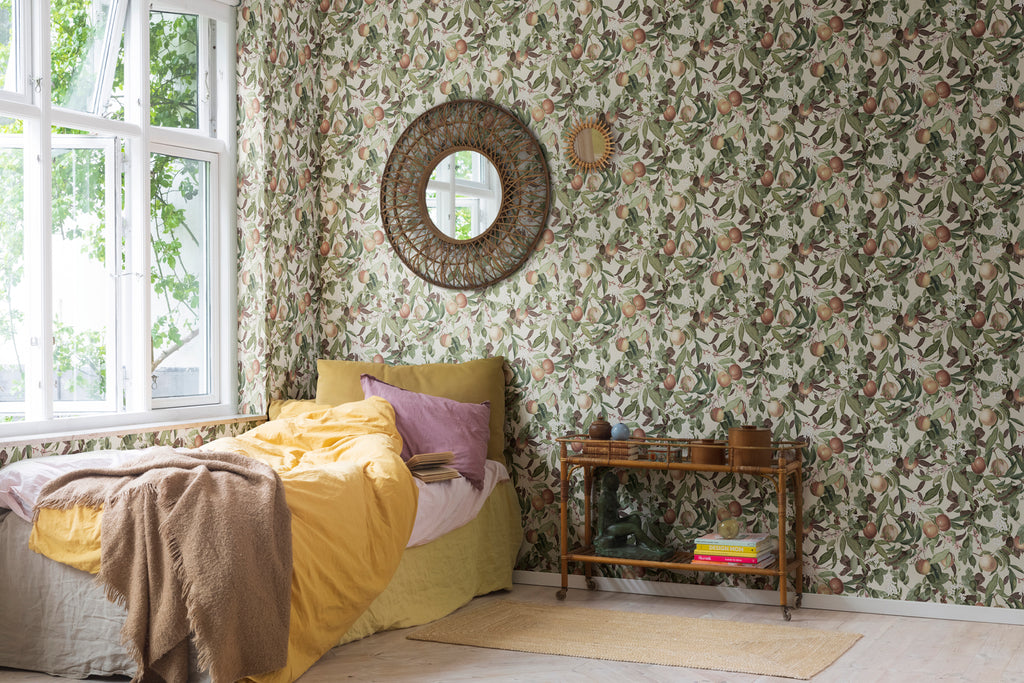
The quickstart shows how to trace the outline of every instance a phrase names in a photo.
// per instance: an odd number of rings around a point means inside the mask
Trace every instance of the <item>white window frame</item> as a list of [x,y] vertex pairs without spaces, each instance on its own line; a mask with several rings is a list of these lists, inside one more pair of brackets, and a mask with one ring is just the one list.
[[[233,416],[237,413],[235,242],[235,3],[216,0],[128,0],[125,40],[125,121],[54,107],[51,103],[49,37],[50,10],[48,2],[17,0],[22,30],[18,33],[23,63],[24,92],[0,91],[0,116],[24,120],[25,225],[51,226],[51,165],[38,160],[49,159],[56,144],[51,133],[54,126],[81,130],[97,136],[117,137],[124,141],[127,198],[123,215],[132,272],[121,274],[119,291],[116,393],[121,412],[54,419],[52,348],[52,301],[50,283],[53,271],[50,229],[26,231],[25,266],[44,277],[27,279],[26,323],[37,343],[25,360],[26,386],[35,385],[36,391],[27,392],[24,422],[0,423],[0,440],[55,433],[78,433],[122,426],[212,420]],[[149,286],[150,256],[150,157],[154,153],[214,161],[209,174],[211,194],[208,270],[211,391],[207,396],[153,400],[151,396],[150,324],[137,325],[138,320],[150,321]],[[217,52],[210,60],[211,73],[200,74],[200,100],[207,99],[210,114],[200,117],[199,130],[163,129],[149,124],[149,23],[151,10],[195,15],[215,21]],[[215,83],[215,101],[208,86]]]
[[[172,408],[217,403],[218,397],[215,390],[217,386],[216,368],[220,367],[220,328],[214,322],[221,319],[220,302],[213,295],[213,280],[217,269],[212,265],[219,262],[222,239],[218,239],[216,227],[216,218],[219,214],[219,200],[217,192],[210,192],[205,199],[207,211],[207,241],[203,248],[206,253],[206,271],[202,280],[202,288],[199,299],[206,305],[204,328],[207,336],[208,352],[208,365],[205,374],[209,391],[204,393],[190,396],[159,398],[152,398],[153,409]],[[168,145],[153,143],[150,148],[151,156],[157,154],[202,162],[209,164],[208,177],[212,185],[219,176],[219,155]]]
[[95,149],[104,151],[106,200],[105,213],[106,262],[103,268],[109,280],[107,290],[102,293],[114,306],[114,313],[109,320],[110,324],[106,332],[106,344],[110,351],[105,357],[106,373],[105,399],[93,401],[61,401],[54,397],[53,404],[55,413],[109,413],[117,411],[121,404],[117,380],[117,369],[119,365],[118,322],[116,296],[117,261],[119,257],[118,238],[121,232],[120,217],[120,178],[122,171],[120,141],[112,137],[95,137],[60,135],[51,135],[51,157],[54,150],[67,149]]
[[[110,0],[110,16],[105,27],[105,33],[102,41],[93,44],[90,51],[94,53],[100,64],[97,82],[93,85],[94,89],[89,98],[86,114],[97,116],[103,116],[102,106],[104,94],[110,90],[113,83],[118,55],[121,45],[120,34],[116,35],[112,32],[124,27],[130,0]],[[55,108],[74,112],[78,110],[55,106]]]
[[[31,93],[35,86],[29,74],[28,65],[32,63],[28,48],[30,41],[26,41],[22,32],[16,31],[14,45],[11,54],[15,61],[15,88],[11,90],[5,89],[0,89],[0,101],[26,105],[31,105],[32,98]],[[14,0],[12,7],[12,21],[19,22],[23,26],[28,25],[30,14],[30,8],[31,0]]]

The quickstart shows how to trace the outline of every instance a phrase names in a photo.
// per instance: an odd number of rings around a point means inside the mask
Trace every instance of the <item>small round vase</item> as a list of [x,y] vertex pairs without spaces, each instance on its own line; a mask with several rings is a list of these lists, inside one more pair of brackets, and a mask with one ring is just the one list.
[[740,520],[733,518],[728,518],[719,522],[717,528],[718,534],[725,539],[732,539],[737,537],[743,529],[743,525]]
[[614,440],[626,440],[630,438],[631,434],[630,428],[625,423],[616,423],[611,429],[611,438]]
[[591,439],[600,440],[607,440],[611,438],[612,426],[602,417],[597,417],[591,424],[588,430],[588,435]]

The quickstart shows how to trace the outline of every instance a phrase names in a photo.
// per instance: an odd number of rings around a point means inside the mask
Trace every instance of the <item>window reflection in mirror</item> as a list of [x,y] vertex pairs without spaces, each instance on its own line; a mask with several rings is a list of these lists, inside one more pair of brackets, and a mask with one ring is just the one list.
[[470,150],[461,150],[449,154],[434,168],[426,187],[426,205],[432,222],[444,234],[456,240],[468,240],[476,237],[486,231],[494,221],[501,204],[501,182],[493,165],[483,154]]

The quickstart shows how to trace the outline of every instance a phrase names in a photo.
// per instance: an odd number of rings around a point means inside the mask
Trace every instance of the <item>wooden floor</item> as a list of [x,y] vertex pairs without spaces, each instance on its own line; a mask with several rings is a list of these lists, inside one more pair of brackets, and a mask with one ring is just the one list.
[[[1024,682],[1024,627],[1020,626],[875,615],[807,609],[794,610],[791,625],[857,632],[864,636],[855,646],[812,681],[853,683],[939,681]],[[591,683],[609,681],[733,682],[742,683],[792,682],[793,679],[502,651],[407,640],[410,629],[379,634],[332,650],[300,679],[301,683],[333,683],[339,681],[419,682],[424,681],[539,681]],[[620,593],[570,590],[566,603],[605,609],[628,610],[692,617],[784,624],[778,607],[632,595]],[[556,603],[554,588],[517,585],[512,591],[481,597],[477,601],[508,598],[541,603]],[[0,683],[32,683],[61,680],[44,675],[0,669]]]

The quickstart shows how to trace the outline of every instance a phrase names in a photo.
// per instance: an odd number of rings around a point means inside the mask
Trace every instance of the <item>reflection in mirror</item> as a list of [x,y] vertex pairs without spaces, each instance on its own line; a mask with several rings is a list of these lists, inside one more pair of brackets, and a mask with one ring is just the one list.
[[450,154],[440,161],[434,169],[427,184],[425,202],[430,218],[439,231],[455,240],[470,240],[485,232],[494,221],[501,205],[501,183],[494,165],[483,155],[471,150],[460,150]]

